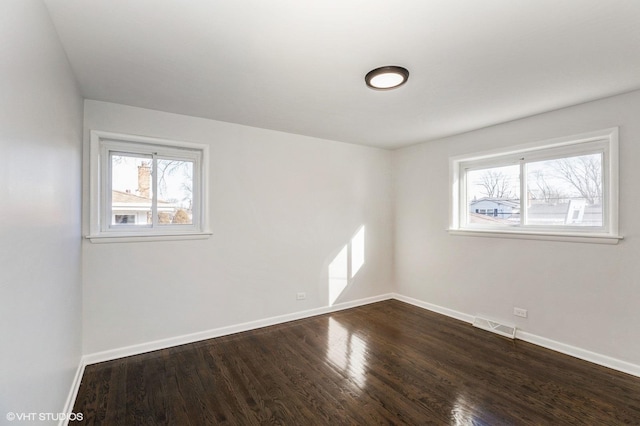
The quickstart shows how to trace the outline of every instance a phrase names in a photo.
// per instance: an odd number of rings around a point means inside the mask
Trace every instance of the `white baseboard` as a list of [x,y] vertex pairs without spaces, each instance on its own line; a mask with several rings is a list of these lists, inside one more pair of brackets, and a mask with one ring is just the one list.
[[[630,363],[584,349],[559,342],[527,332],[520,330],[516,330],[515,338],[561,353],[602,366],[638,377],[640,377],[640,365]],[[398,300],[469,323],[473,323],[474,316],[409,297],[394,293],[392,293],[391,297]]]
[[381,301],[391,299],[391,293],[342,303],[331,306],[322,307],[268,318],[189,334],[124,347],[90,354],[83,356],[84,365],[88,365],[167,348],[237,333],[315,316],[347,309]]
[[394,293],[391,294],[392,298],[431,311],[469,323],[473,323],[474,316],[466,314],[450,309],[446,308],[426,302],[406,296]]
[[[79,365],[77,369],[66,401],[62,412],[60,413],[71,413],[76,399],[84,372],[86,364],[84,361],[84,357],[82,357]],[[61,419],[59,422],[59,426],[67,426],[69,421],[68,419]]]
[[638,377],[640,377],[640,365],[634,364],[604,355],[566,344],[523,331],[516,330],[516,338],[548,349],[568,355],[606,367]]

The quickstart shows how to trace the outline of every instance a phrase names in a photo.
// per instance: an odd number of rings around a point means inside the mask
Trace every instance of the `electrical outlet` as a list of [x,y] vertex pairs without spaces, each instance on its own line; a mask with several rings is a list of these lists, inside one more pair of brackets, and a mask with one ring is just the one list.
[[514,315],[517,316],[524,318],[527,318],[528,314],[527,310],[525,309],[514,307],[513,312]]
[[306,293],[304,292],[298,292],[296,295],[296,300],[305,300],[306,298]]

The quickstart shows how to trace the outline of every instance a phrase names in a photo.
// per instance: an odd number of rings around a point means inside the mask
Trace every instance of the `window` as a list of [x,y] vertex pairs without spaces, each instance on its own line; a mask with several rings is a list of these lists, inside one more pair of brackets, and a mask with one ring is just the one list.
[[450,231],[455,234],[556,239],[615,243],[619,240],[617,219],[618,203],[618,151],[617,128],[522,146],[507,150],[457,157],[451,160],[452,195],[451,200],[451,222]]
[[204,238],[211,234],[206,229],[206,175],[208,160],[208,149],[206,145],[92,131],[91,135],[90,206],[90,238],[93,242],[138,241],[164,239]]

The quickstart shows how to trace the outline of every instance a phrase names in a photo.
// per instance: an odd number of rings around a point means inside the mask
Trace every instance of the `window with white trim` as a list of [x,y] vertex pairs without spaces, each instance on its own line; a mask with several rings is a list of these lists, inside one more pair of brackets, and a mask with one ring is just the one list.
[[90,198],[90,233],[88,237],[94,242],[137,241],[166,239],[202,238],[208,236],[206,216],[207,211],[206,192],[208,153],[207,145],[96,131],[91,131]]
[[618,228],[618,129],[614,128],[585,134],[551,140],[502,150],[451,158],[451,221],[450,232],[471,235],[502,236],[558,237],[550,239],[598,240],[615,244],[619,238]]

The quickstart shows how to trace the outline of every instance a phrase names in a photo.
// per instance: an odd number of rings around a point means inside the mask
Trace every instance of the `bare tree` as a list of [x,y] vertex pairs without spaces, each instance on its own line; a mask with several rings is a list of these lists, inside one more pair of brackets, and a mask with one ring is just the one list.
[[559,188],[548,183],[542,170],[536,170],[531,173],[533,178],[535,178],[535,188],[532,187],[530,181],[528,181],[529,192],[532,194],[534,199],[539,199],[543,200],[547,203],[553,204],[559,202],[560,199],[567,198]]
[[583,198],[590,204],[601,204],[602,200],[602,170],[601,157],[597,155],[585,155],[576,157],[558,159],[552,163],[552,167],[557,177],[563,180],[571,186]]
[[509,181],[509,177],[500,171],[492,170],[486,170],[480,177],[480,181],[476,184],[482,187],[481,193],[487,197],[492,198],[499,198],[503,199],[514,198],[514,194],[512,190],[512,186]]
[[167,178],[180,173],[185,179],[181,185],[181,188],[184,194],[182,200],[171,199],[173,200],[166,200],[174,202],[176,201],[187,202],[189,210],[191,208],[192,200],[193,163],[181,160],[175,160],[161,159],[157,161],[158,175],[158,186],[159,192],[163,197],[167,190]]
[[187,163],[183,161],[175,160],[169,160],[161,159],[157,161],[158,181],[158,186],[160,191],[162,192],[166,191],[166,180],[167,176],[171,176],[179,171],[183,170]]

